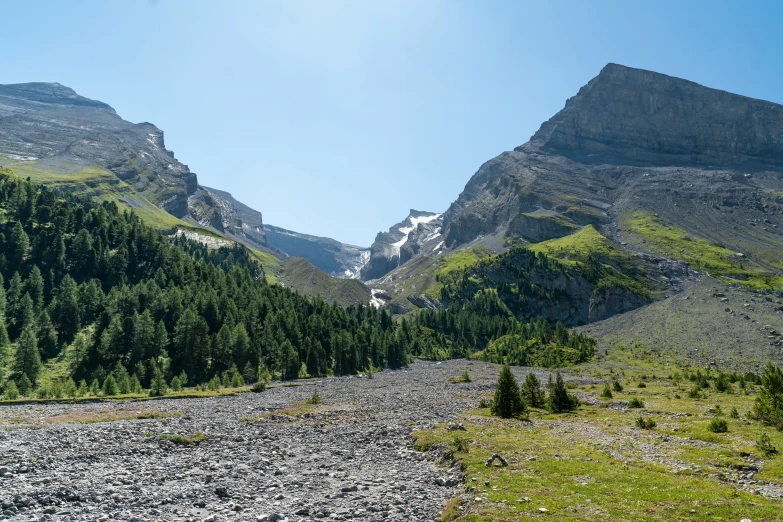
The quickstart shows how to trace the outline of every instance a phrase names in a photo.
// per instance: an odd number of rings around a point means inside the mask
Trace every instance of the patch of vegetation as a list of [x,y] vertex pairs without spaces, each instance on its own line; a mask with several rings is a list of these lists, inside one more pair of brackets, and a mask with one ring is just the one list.
[[724,433],[728,432],[728,424],[726,420],[721,418],[716,418],[711,420],[707,427],[708,430],[713,433]]
[[696,269],[706,271],[712,276],[726,282],[738,284],[756,290],[775,290],[783,287],[783,277],[771,274],[758,264],[746,258],[738,258],[735,252],[688,233],[684,230],[668,223],[649,213],[638,211],[621,216],[622,227],[643,240],[646,247],[662,255],[684,260]]
[[471,379],[467,369],[465,369],[462,374],[458,377],[453,377],[448,380],[452,383],[467,383],[471,382]]
[[635,422],[637,427],[647,430],[651,430],[655,428],[657,424],[655,420],[651,418],[646,418],[646,419],[641,416],[638,416]]
[[160,438],[168,441],[178,445],[194,445],[202,442],[206,439],[206,435],[201,432],[197,432],[191,436],[186,436],[175,434],[161,434]]
[[635,409],[645,408],[644,402],[640,399],[636,397],[633,397],[628,403],[628,408]]

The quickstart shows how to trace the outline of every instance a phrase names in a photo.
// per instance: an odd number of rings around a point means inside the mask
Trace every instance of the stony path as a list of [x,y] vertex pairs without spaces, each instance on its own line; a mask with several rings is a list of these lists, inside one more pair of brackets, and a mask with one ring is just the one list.
[[[308,381],[310,385],[273,388],[264,393],[205,399],[170,399],[131,403],[0,407],[0,517],[15,520],[281,520],[360,520],[419,521],[436,520],[444,502],[456,494],[456,487],[439,485],[459,482],[412,447],[411,430],[451,419],[460,411],[476,406],[480,396],[492,391],[497,373],[493,366],[468,361],[449,361],[441,363],[417,362],[405,370],[380,372],[372,379],[356,377],[317,380],[325,405],[321,411],[292,418],[275,415],[250,423],[238,419],[256,416],[308,398],[316,381]],[[181,412],[179,417],[93,423],[45,423],[54,416],[102,414],[133,409],[137,411]],[[190,435],[200,431],[207,435],[204,442],[191,446],[175,445],[158,437],[162,433]],[[447,381],[468,367],[474,382],[454,385]],[[36,428],[14,419],[38,422]]]

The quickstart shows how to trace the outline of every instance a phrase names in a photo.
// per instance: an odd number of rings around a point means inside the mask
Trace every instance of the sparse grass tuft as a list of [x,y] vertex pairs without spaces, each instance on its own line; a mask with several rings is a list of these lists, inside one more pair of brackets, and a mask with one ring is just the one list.
[[197,432],[192,436],[186,436],[173,434],[161,434],[160,438],[171,442],[178,445],[192,445],[197,444],[203,442],[206,438],[205,434],[201,432]]

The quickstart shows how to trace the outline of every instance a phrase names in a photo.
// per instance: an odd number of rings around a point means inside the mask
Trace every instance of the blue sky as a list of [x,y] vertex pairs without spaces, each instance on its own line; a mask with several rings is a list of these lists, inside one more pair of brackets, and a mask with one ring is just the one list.
[[783,33],[780,29],[783,2],[541,2],[439,1],[212,1],[130,1],[6,2],[3,6],[3,53],[0,82],[57,81],[85,96],[110,103],[125,120],[150,121],[165,131],[166,145],[198,175],[201,184],[227,190],[239,200],[263,212],[267,223],[368,247],[377,233],[405,217],[409,209],[444,211],[483,162],[524,142],[608,62],[649,69],[750,96],[783,103]]

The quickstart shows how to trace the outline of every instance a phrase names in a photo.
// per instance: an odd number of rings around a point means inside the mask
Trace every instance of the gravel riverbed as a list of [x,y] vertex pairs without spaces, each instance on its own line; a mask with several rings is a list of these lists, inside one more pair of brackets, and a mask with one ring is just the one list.
[[[451,419],[461,411],[475,407],[480,397],[493,391],[497,367],[474,361],[457,360],[438,363],[418,361],[403,370],[378,372],[373,377],[346,377],[296,382],[303,385],[274,387],[263,393],[244,393],[234,396],[111,403],[0,406],[0,520],[85,520],[260,521],[353,520],[436,521],[445,502],[463,487],[457,470],[443,467],[413,448],[412,431]],[[315,385],[325,403],[315,411],[291,417],[274,412],[311,397]],[[166,412],[178,415],[169,417],[86,423],[73,420]],[[192,436],[199,431],[207,436],[202,443],[179,446],[159,436],[165,434]],[[466,367],[474,381],[468,383],[450,384]],[[522,379],[525,370],[515,371]],[[260,416],[259,420],[239,421]]]

